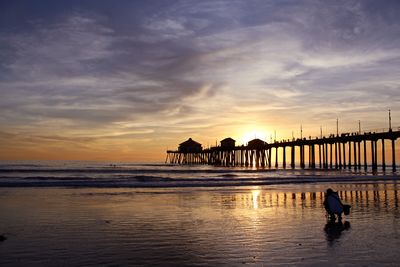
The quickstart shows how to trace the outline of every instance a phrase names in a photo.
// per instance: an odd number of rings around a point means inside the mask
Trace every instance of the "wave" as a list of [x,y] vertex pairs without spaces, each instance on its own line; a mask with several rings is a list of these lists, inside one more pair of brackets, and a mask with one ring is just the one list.
[[321,169],[314,170],[308,169],[280,169],[236,167],[220,167],[204,165],[182,166],[154,163],[116,163],[80,162],[26,162],[22,163],[8,162],[0,162],[0,187],[131,187],[211,187],[232,186],[265,185],[297,183],[357,182],[392,181],[398,181],[399,176],[392,173],[388,175],[382,172],[378,175],[362,171],[347,170]]
[[118,188],[123,187],[130,188],[153,187],[214,187],[237,186],[253,186],[268,185],[291,184],[318,183],[353,183],[362,182],[366,183],[379,181],[384,182],[395,182],[399,181],[399,176],[341,176],[321,177],[313,176],[291,177],[270,177],[254,178],[236,177],[224,178],[220,177],[204,178],[169,178],[153,176],[133,176],[130,177],[106,179],[75,177],[59,177],[55,178],[41,177],[35,177],[19,179],[4,179],[0,180],[0,187],[83,187],[106,188]]
[[148,173],[155,173],[159,172],[172,173],[225,173],[230,171],[237,173],[267,173],[276,172],[276,169],[134,169],[112,168],[108,167],[108,168],[62,168],[53,169],[55,168],[36,168],[28,169],[6,168],[0,168],[0,173],[17,172],[25,173],[50,172],[58,173],[59,172],[74,173],[72,172],[83,173],[96,173],[100,172],[102,173],[106,172],[111,173],[135,173],[139,172]]

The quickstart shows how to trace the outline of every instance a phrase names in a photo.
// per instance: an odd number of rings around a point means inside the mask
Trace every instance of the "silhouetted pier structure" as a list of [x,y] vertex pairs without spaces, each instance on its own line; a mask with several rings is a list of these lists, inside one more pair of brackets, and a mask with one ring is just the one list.
[[[291,168],[296,168],[296,163],[300,164],[299,168],[306,168],[306,163],[308,163],[308,168],[313,169],[317,168],[326,169],[350,169],[361,170],[363,167],[366,171],[368,166],[372,166],[372,170],[377,170],[378,166],[378,142],[381,142],[381,162],[382,170],[386,171],[386,157],[385,152],[386,146],[385,141],[391,141],[391,148],[392,170],[396,172],[395,142],[400,136],[400,131],[394,131],[390,130],[386,132],[374,133],[345,133],[338,135],[330,135],[329,137],[276,141],[272,143],[268,143],[259,139],[255,139],[249,142],[247,146],[235,146],[235,141],[231,138],[227,138],[221,141],[221,145],[206,149],[202,149],[200,144],[190,139],[180,145],[180,148],[176,151],[168,150],[167,153],[166,163],[177,164],[204,164],[224,166],[272,167],[272,162],[271,158],[273,151],[275,155],[274,167]],[[281,149],[281,160],[279,160],[279,154]],[[296,156],[300,157],[296,162]],[[189,146],[184,146],[186,142]],[[286,154],[290,154],[289,159]]]

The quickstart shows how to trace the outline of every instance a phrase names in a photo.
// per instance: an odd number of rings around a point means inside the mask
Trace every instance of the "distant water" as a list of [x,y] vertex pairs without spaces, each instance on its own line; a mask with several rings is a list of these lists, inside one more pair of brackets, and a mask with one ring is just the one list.
[[375,173],[350,170],[318,170],[282,169],[266,168],[262,169],[238,167],[220,167],[205,165],[182,166],[157,163],[131,163],[109,162],[73,161],[0,161],[0,187],[99,187],[103,188],[122,187],[138,188],[143,187],[202,187],[245,186],[303,183],[336,182],[369,182],[398,180],[400,176],[392,172],[381,172]]

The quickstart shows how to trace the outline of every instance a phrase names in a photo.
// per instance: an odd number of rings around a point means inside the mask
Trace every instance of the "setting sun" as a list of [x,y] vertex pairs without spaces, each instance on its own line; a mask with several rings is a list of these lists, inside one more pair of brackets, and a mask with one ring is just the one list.
[[251,128],[249,127],[240,134],[237,136],[239,136],[238,143],[246,145],[248,142],[256,138],[260,139],[264,141],[269,142],[271,141],[271,137],[274,138],[272,131],[270,131],[260,128],[262,127],[255,128],[257,127]]

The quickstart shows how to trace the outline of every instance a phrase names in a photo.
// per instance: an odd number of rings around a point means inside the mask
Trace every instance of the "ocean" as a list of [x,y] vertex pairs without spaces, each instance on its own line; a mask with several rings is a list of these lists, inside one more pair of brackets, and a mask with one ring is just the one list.
[[[143,163],[57,161],[33,162],[2,162],[0,168],[0,235],[5,238],[0,243],[0,266],[277,266],[397,266],[400,252],[400,187],[397,173],[374,173],[349,170],[298,170],[235,168],[225,168],[209,166],[179,166]],[[343,202],[351,206],[351,212],[340,222],[329,222],[323,207],[324,195],[327,187],[337,191]]]
[[147,187],[210,187],[263,185],[309,183],[357,182],[392,181],[398,180],[399,174],[391,172],[384,172],[380,169],[375,173],[351,169],[333,170],[318,169],[314,170],[261,168],[229,167],[219,167],[207,165],[173,165],[158,163],[97,162],[83,161],[34,161],[22,162],[0,161],[0,187],[106,187],[130,187],[134,188]]

